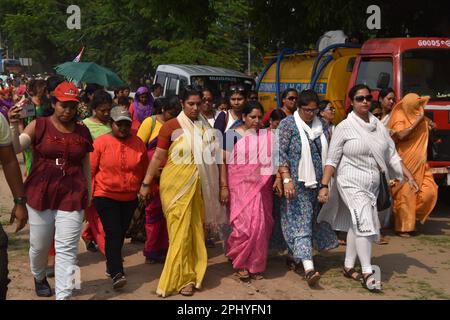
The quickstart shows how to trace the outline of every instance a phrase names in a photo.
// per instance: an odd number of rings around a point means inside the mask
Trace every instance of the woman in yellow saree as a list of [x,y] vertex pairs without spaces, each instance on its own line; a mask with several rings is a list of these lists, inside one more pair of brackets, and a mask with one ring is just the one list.
[[198,90],[188,86],[180,96],[183,110],[177,118],[170,120],[164,124],[159,133],[157,148],[149,166],[140,191],[140,197],[147,197],[149,193],[149,187],[159,168],[161,161],[168,160],[161,174],[160,183],[160,194],[163,211],[167,221],[169,240],[169,247],[164,267],[160,279],[157,290],[159,296],[165,297],[177,292],[183,295],[190,296],[194,294],[195,289],[200,289],[207,268],[207,253],[205,245],[204,227],[205,211],[210,215],[225,220],[226,216],[224,210],[219,201],[219,173],[215,158],[215,153],[218,148],[218,142],[206,119],[199,113],[202,100],[202,93]]
[[424,114],[424,107],[428,101],[429,97],[421,97],[414,93],[409,93],[393,108],[387,127],[393,134],[392,136],[396,144],[397,150],[404,164],[409,170],[413,176],[419,187],[418,193],[407,184],[396,183],[392,188],[394,202],[393,211],[395,218],[395,231],[401,236],[405,237],[410,236],[410,233],[415,231],[416,218],[423,225],[436,204],[438,192],[438,187],[434,181],[433,176],[427,162],[427,150],[429,134],[429,128],[428,121]]

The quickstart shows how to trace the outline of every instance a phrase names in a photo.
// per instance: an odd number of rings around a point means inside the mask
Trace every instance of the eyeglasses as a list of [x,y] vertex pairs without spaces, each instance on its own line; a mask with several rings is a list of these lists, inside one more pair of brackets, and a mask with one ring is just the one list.
[[365,99],[367,102],[371,102],[373,98],[373,96],[369,94],[370,95],[364,96],[356,96],[354,99],[355,101],[360,103],[364,101]]
[[336,111],[334,107],[328,106],[324,109],[324,111],[328,111],[335,112]]
[[298,97],[292,96],[287,97],[286,99],[291,101],[298,100]]
[[230,86],[230,88],[229,88],[231,92],[245,92],[245,88],[243,86],[237,85],[232,85],[234,86]]
[[319,113],[319,109],[315,108],[317,109],[302,108],[300,109],[304,111],[304,112],[317,115]]

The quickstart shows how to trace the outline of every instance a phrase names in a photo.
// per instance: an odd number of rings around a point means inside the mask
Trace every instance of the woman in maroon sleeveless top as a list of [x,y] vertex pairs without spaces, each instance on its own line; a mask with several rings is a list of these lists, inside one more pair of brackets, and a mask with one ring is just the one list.
[[[38,296],[52,296],[52,291],[46,279],[47,254],[54,236],[56,253],[55,272],[55,282],[56,300],[70,299],[74,285],[70,285],[75,279],[75,284],[81,280],[76,278],[79,274],[76,259],[84,214],[85,209],[90,201],[90,169],[88,153],[93,150],[91,135],[86,127],[76,122],[76,115],[78,103],[78,89],[72,83],[62,82],[55,90],[52,100],[52,105],[55,111],[51,117],[38,119],[30,123],[19,137],[18,131],[13,129],[14,146],[17,153],[31,145],[34,159],[30,174],[25,182],[30,228],[30,260],[31,270],[35,280],[36,292]],[[13,122],[18,119],[13,113],[10,118]]]

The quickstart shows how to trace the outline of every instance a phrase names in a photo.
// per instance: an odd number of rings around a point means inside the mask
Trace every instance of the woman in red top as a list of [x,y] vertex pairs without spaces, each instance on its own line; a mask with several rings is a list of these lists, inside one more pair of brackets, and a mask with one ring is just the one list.
[[19,137],[17,129],[20,107],[14,107],[10,114],[10,119],[12,124],[13,142],[16,154],[33,145],[33,165],[25,183],[30,227],[30,263],[35,282],[35,288],[38,296],[52,296],[52,291],[46,279],[47,255],[54,237],[56,253],[55,272],[55,281],[56,299],[65,300],[71,297],[73,286],[71,285],[74,272],[79,268],[75,265],[84,214],[89,201],[90,182],[89,163],[88,153],[92,151],[92,138],[87,128],[77,123],[75,118],[78,104],[78,90],[74,84],[67,82],[63,82],[56,87],[52,101],[52,105],[55,111],[52,116],[45,118],[39,118],[31,122]]
[[91,174],[93,178],[93,203],[100,217],[106,235],[105,242],[105,250],[107,261],[107,271],[112,279],[114,289],[122,288],[126,283],[121,253],[124,241],[133,213],[137,207],[137,196],[149,162],[146,147],[139,138],[131,134],[131,126],[132,120],[129,111],[118,106],[111,109],[112,127],[112,134],[106,134],[96,139],[94,143],[94,151],[91,155]]

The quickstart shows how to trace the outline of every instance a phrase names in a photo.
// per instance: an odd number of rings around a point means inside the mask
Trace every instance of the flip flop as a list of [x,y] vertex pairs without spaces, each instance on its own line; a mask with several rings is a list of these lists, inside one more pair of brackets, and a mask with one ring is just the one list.
[[192,296],[194,295],[194,291],[195,289],[193,284],[190,284],[185,287],[181,289],[179,293],[184,296]]

